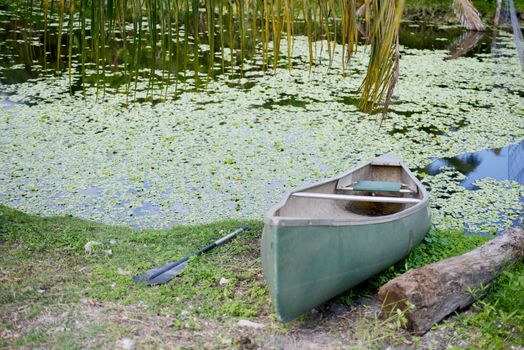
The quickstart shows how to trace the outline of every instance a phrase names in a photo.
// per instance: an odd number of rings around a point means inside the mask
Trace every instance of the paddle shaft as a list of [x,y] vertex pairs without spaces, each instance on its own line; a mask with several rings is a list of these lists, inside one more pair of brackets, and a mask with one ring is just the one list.
[[203,248],[194,253],[182,258],[175,262],[166,265],[160,270],[147,279],[152,280],[177,266],[184,263],[194,256],[197,256],[209,251],[217,246],[222,244],[226,242],[232,238],[239,233],[250,229],[250,226],[244,226],[223,237]]

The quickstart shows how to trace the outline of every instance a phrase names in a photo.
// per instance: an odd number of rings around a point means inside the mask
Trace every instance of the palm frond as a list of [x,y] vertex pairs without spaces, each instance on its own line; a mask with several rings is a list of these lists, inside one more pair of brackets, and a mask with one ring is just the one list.
[[454,0],[452,6],[453,10],[461,23],[463,27],[469,30],[480,31],[485,31],[485,26],[481,19],[478,10],[474,6],[469,0]]

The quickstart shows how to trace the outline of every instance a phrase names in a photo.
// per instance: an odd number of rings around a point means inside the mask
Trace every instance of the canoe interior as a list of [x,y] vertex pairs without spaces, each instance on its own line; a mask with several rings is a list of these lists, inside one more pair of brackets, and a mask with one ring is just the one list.
[[[310,187],[301,192],[306,192],[330,194],[346,194],[365,196],[375,196],[410,198],[422,199],[422,193],[409,173],[400,165],[380,165],[368,164],[338,179]],[[290,196],[284,205],[275,212],[273,216],[317,219],[315,218],[332,219],[355,219],[396,214],[416,204],[363,202],[346,201],[312,198],[294,197]],[[414,192],[410,193],[379,192],[372,193],[360,191],[349,191],[344,188],[361,180],[392,182],[399,182]]]

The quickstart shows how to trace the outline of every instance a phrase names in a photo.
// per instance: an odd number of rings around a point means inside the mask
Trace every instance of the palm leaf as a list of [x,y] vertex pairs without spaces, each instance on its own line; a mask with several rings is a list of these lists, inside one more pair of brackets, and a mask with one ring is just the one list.
[[481,19],[478,10],[474,6],[469,0],[454,0],[452,6],[455,13],[462,25],[464,27],[469,30],[478,31],[485,31],[485,26]]

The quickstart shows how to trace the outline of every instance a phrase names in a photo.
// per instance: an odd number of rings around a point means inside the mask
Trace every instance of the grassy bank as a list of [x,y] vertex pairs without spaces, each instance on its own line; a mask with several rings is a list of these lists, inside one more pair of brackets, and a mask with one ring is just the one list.
[[[69,217],[39,218],[0,205],[0,347],[83,348],[112,348],[131,344],[140,348],[222,347],[281,346],[292,344],[319,344],[319,337],[333,345],[374,347],[390,344],[424,344],[425,339],[411,336],[395,327],[399,320],[378,320],[376,312],[368,312],[370,308],[358,306],[384,282],[406,270],[471,250],[485,241],[484,237],[432,231],[421,245],[402,261],[381,274],[296,321],[283,325],[275,321],[260,265],[259,242],[262,226],[260,222],[228,221],[196,226],[181,226],[166,230],[138,230],[92,223]],[[511,344],[523,346],[524,316],[524,270],[521,264],[509,270],[499,279],[490,293],[466,313],[451,318],[436,330],[445,333],[444,340],[452,344],[463,342],[472,346],[504,347]],[[131,276],[147,269],[181,257],[198,249],[240,226],[250,224],[254,230],[242,234],[229,243],[191,261],[184,273],[167,285],[152,287],[132,284]],[[238,328],[239,319],[248,319],[261,324],[264,328]]]
[[[453,0],[439,1],[441,0],[411,0],[406,2],[405,7],[405,18],[409,19],[425,20],[429,19],[434,20],[457,21],[452,9],[452,4]],[[496,10],[496,0],[472,0],[472,2],[480,13],[483,20],[484,21],[489,24],[493,23]],[[524,0],[514,0],[515,8],[518,13],[524,13]]]

